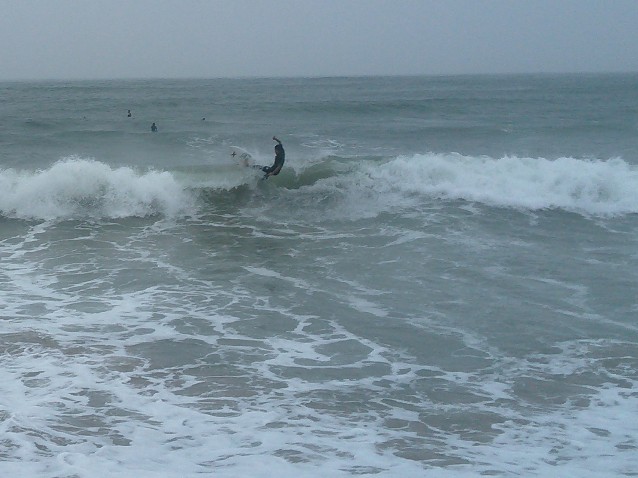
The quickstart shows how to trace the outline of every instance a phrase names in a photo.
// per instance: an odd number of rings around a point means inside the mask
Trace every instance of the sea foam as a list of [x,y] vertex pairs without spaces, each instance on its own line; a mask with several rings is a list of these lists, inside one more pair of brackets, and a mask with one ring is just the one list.
[[108,218],[141,217],[159,214],[171,216],[181,213],[190,207],[192,200],[170,173],[154,171],[139,172],[129,167],[114,168],[98,161],[73,157],[69,157],[55,163],[49,169],[34,171],[0,170],[0,211],[4,216],[23,219],[40,219],[47,220],[81,218]]
[[519,208],[528,210],[561,209],[586,215],[620,215],[638,212],[638,168],[618,158],[605,161],[580,159],[565,157],[552,160],[541,158],[527,158],[508,156],[500,158],[463,156],[459,154],[429,154],[400,156],[382,165],[366,166],[364,172],[374,180],[375,189],[415,195],[423,194],[448,199],[461,199],[483,203],[491,206]]

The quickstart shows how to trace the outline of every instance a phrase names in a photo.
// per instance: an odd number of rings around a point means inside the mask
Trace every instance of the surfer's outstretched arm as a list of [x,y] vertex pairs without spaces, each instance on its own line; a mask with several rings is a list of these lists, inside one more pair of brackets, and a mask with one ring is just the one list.
[[269,177],[274,175],[278,175],[282,168],[285,160],[285,152],[281,141],[274,135],[272,139],[278,143],[275,147],[275,160],[273,165],[264,167],[262,170],[266,173],[263,179],[267,179]]

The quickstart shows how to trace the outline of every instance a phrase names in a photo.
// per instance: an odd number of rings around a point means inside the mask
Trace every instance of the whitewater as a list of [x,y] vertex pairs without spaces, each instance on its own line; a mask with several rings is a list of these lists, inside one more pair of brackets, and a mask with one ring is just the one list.
[[[380,212],[373,206],[390,209],[404,206],[411,198],[457,199],[498,207],[534,211],[548,209],[558,209],[590,216],[610,216],[638,213],[638,170],[618,157],[607,160],[588,160],[565,157],[556,159],[505,157],[469,157],[458,154],[427,153],[382,160],[360,160],[356,167],[348,166],[350,159],[332,157],[322,160],[315,159],[310,167],[288,175],[286,186],[291,189],[305,188],[309,191],[329,195],[341,190],[360,196],[357,201],[366,201],[367,211],[357,210],[361,215]],[[179,171],[136,170],[130,167],[113,167],[95,160],[74,157],[60,160],[46,170],[28,171],[0,170],[0,185],[5,192],[0,207],[4,217],[49,220],[92,217],[105,218],[141,217],[159,215],[176,217],[196,214],[197,188],[215,188],[229,191],[246,185],[255,186],[258,178],[249,171],[234,170],[235,177],[225,177],[221,182],[210,179],[204,182]],[[209,173],[214,176],[216,168],[210,166]]]
[[[64,478],[181,476],[388,477],[560,476],[565,477],[633,476],[638,466],[635,411],[638,406],[638,135],[636,75],[596,75],[165,80],[1,83],[0,127],[0,473],[9,476]],[[287,159],[282,174],[263,181],[260,171],[240,166],[229,154],[233,145],[248,150],[258,164],[273,163],[273,134],[283,140]]]

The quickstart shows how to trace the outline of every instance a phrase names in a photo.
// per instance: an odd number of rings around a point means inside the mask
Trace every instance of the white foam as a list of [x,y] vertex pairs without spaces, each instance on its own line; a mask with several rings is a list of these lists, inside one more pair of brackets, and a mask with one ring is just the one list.
[[127,167],[113,168],[101,162],[75,157],[70,157],[56,163],[47,170],[31,171],[0,170],[0,187],[4,193],[0,197],[0,210],[4,216],[25,219],[42,219],[46,220],[83,217],[102,218],[140,217],[159,214],[172,216],[191,208],[192,200],[169,172],[148,171],[141,173]]
[[619,215],[638,212],[638,168],[618,158],[606,161],[578,159],[565,157],[554,160],[542,158],[523,158],[508,156],[500,158],[463,156],[459,154],[418,154],[413,156],[402,156],[382,165],[367,164],[363,170],[374,182],[374,189],[385,192],[400,192],[406,195],[422,194],[449,199],[461,199],[478,202],[494,206],[519,208],[533,210],[556,208],[588,215]]
[[[231,281],[213,271],[215,247],[196,248],[199,260],[183,263],[170,254],[180,239],[177,231],[159,221],[116,239],[109,228],[92,230],[92,241],[99,241],[100,249],[89,249],[92,259],[104,253],[106,262],[86,263],[83,258],[50,261],[63,252],[64,234],[48,234],[61,224],[33,226],[20,243],[15,238],[0,242],[4,271],[0,316],[7,335],[0,375],[0,427],[5,447],[0,450],[0,475],[28,477],[153,477],[171,473],[188,478],[212,474],[217,477],[420,476],[619,476],[637,469],[633,416],[636,408],[634,350],[591,353],[602,344],[583,342],[563,345],[562,352],[519,358],[502,355],[482,334],[454,328],[444,315],[438,325],[427,309],[417,322],[432,337],[462,337],[450,354],[465,354],[461,342],[489,357],[491,365],[447,369],[434,354],[406,344],[404,349],[380,335],[382,326],[393,334],[402,310],[383,300],[389,292],[371,287],[364,275],[327,273],[336,286],[324,290],[314,277],[283,261],[239,263]],[[352,183],[352,174],[339,176],[340,184],[378,194],[379,202],[431,194],[418,181],[373,181],[370,175],[391,173],[391,163],[360,173],[360,182]],[[529,377],[539,384],[548,377],[554,383],[577,381],[583,393],[565,394],[566,400],[584,399],[580,404],[543,402],[543,392],[528,392],[541,399],[540,405],[519,392]],[[566,289],[566,295],[580,299],[581,288],[557,280],[531,277]],[[417,241],[423,234],[411,230],[391,244],[400,245]],[[316,238],[349,238],[349,233],[318,230]],[[260,285],[283,281],[285,294],[274,294]],[[98,311],[77,306],[84,300],[102,303]],[[117,272],[135,271],[136,280],[117,279]],[[334,251],[319,258],[325,265],[340,258]],[[599,366],[627,356],[606,372]],[[402,170],[419,169],[413,157]],[[100,278],[87,274],[99,265]],[[299,236],[309,242],[314,237],[307,231]],[[196,242],[193,228],[185,236]],[[435,398],[440,391],[451,399]]]

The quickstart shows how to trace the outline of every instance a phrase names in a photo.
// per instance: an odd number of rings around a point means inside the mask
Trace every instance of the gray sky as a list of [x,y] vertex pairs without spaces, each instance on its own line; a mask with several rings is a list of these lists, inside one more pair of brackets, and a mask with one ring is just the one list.
[[343,75],[638,71],[638,0],[0,0],[0,79],[183,78],[257,76],[338,76]]

